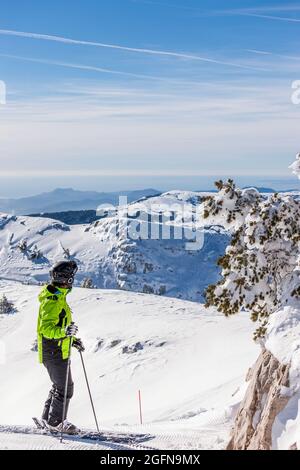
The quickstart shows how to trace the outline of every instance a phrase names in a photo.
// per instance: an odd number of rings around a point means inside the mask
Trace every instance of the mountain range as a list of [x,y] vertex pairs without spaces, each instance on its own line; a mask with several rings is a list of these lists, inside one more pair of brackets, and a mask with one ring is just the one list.
[[96,210],[99,205],[104,204],[118,205],[119,196],[127,196],[129,203],[143,198],[160,194],[160,192],[152,188],[132,191],[105,192],[89,191],[81,191],[70,188],[58,188],[50,192],[47,192],[33,196],[14,199],[16,198],[0,199],[0,211],[8,213],[13,213],[17,215],[24,215],[32,213],[57,212],[75,210]]

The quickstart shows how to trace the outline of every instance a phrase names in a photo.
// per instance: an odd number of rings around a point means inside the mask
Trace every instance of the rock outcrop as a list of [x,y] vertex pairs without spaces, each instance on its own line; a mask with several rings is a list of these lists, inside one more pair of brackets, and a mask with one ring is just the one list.
[[271,450],[272,446],[272,429],[275,418],[283,409],[289,400],[289,396],[283,396],[282,391],[283,387],[289,387],[289,366],[282,364],[267,350],[263,350],[253,367],[249,370],[247,378],[249,385],[235,420],[235,424],[227,450]]

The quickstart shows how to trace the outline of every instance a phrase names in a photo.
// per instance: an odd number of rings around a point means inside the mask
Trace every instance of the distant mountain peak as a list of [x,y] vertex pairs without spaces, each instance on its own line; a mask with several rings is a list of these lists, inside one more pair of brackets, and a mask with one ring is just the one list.
[[119,200],[119,196],[126,195],[129,203],[144,197],[149,197],[160,194],[158,190],[146,189],[127,191],[103,192],[78,190],[69,187],[61,188],[57,188],[51,191],[29,197],[14,199],[0,199],[0,212],[13,213],[17,215],[23,215],[32,213],[43,213],[86,210],[96,210],[99,205],[104,204],[110,204],[117,205]]
[[72,188],[57,188],[55,189],[49,193],[53,192],[51,193],[60,193],[73,192],[77,192]]

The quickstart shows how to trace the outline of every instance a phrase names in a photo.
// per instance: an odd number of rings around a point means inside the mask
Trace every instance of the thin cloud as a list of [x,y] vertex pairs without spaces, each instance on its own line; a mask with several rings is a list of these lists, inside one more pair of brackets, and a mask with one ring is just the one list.
[[262,5],[259,7],[246,8],[221,10],[205,10],[198,7],[194,7],[185,5],[179,5],[165,2],[148,0],[131,0],[132,3],[141,4],[151,5],[156,6],[162,6],[176,9],[193,11],[200,12],[209,16],[214,14],[231,13],[235,14],[242,13],[277,12],[283,12],[288,11],[292,12],[296,11],[300,11],[300,4],[274,5]]
[[[33,96],[12,101],[0,114],[1,128],[0,140],[3,153],[11,156],[2,164],[2,172],[28,171],[28,175],[38,167],[42,147],[45,164],[42,171],[49,172],[58,167],[61,171],[77,171],[80,176],[86,171],[94,175],[96,170],[116,173],[127,168],[128,172],[175,169],[180,175],[185,170],[192,173],[194,168],[203,168],[212,173],[216,167],[221,171],[237,171],[255,169],[262,171],[260,155],[264,154],[273,161],[274,148],[278,163],[285,153],[287,141],[291,147],[297,145],[297,106],[291,106],[286,94],[285,82],[278,82],[278,87],[273,88],[267,80],[262,88],[255,77],[252,84],[234,81],[230,95],[221,88],[219,93],[204,91],[197,96],[189,87],[185,89],[185,95],[172,98],[166,97],[141,97],[123,101],[117,98],[107,101],[95,99],[88,99],[84,96],[64,96],[64,89],[70,92],[70,86],[59,85],[60,95],[50,92],[50,96],[37,97],[38,89],[33,90]],[[252,161],[245,170],[239,154],[243,148],[246,161]],[[222,156],[231,154],[231,166],[228,170],[228,162]],[[61,155],[66,165],[61,170]],[[24,153],[28,156],[24,165]],[[142,163],[151,161],[151,166]],[[95,83],[101,91],[101,84]],[[114,89],[121,90],[118,84]],[[42,92],[46,93],[43,84]],[[252,85],[255,89],[247,89]]]
[[[216,177],[211,171],[199,170],[200,171],[177,169],[153,170],[119,169],[112,168],[107,170],[97,169],[87,170],[83,169],[77,170],[64,169],[56,170],[22,170],[18,171],[14,170],[7,170],[1,171],[1,177],[13,178],[14,177],[57,177],[55,176],[91,177],[99,176],[106,177],[114,177],[118,176],[129,177],[153,177],[168,176],[181,177],[204,176],[209,176]],[[260,176],[262,173],[256,173]],[[235,174],[241,175],[240,172]]]
[[259,55],[272,55],[272,53],[267,51],[258,50],[252,49],[247,49],[244,51],[251,53],[253,53]]
[[7,54],[0,54],[0,57],[36,63],[40,63],[41,64],[58,66],[68,68],[84,70],[97,72],[102,73],[119,75],[126,76],[134,78],[140,78],[144,79],[164,81],[169,82],[173,82],[173,79],[165,79],[161,77],[138,74],[127,72],[93,66],[65,62],[55,61],[43,59],[39,59]]
[[152,55],[163,56],[199,61],[214,64],[239,68],[244,69],[260,71],[264,71],[263,69],[257,68],[252,66],[213,59],[196,55],[167,51],[156,50],[143,48],[134,48],[125,46],[110,44],[89,41],[79,40],[58,36],[40,34],[38,33],[26,32],[11,30],[0,29],[0,35],[20,37],[48,41],[56,42],[73,45],[80,45],[98,47],[125,51]]
[[184,80],[179,80],[149,75],[139,74],[129,72],[119,71],[112,69],[105,68],[94,66],[59,61],[55,61],[44,59],[40,59],[8,54],[4,54],[0,53],[0,57],[16,60],[55,66],[74,69],[90,71],[107,74],[110,74],[146,80],[153,80],[167,83],[177,85],[192,85],[196,86],[205,84],[205,82],[188,81]]
[[300,56],[293,56],[282,54],[277,53],[268,51],[256,50],[251,49],[247,49],[246,52],[247,52],[259,55],[271,56],[278,57],[290,60],[294,60],[298,61],[300,60]]
[[259,12],[260,11],[270,12],[283,11],[300,11],[300,7],[299,3],[297,4],[288,4],[274,5],[270,5],[266,6],[262,5],[260,7],[256,7],[251,9],[250,8],[247,10],[251,11],[250,10]]
[[236,13],[237,15],[244,16],[254,17],[259,18],[272,20],[283,21],[287,22],[300,23],[300,19],[287,17],[281,17],[277,16],[269,15],[255,13],[251,13],[243,12],[245,13],[239,12],[241,13]]
[[251,13],[252,12],[270,12],[291,11],[300,11],[300,7],[299,3],[297,4],[292,4],[270,5],[264,5],[247,8],[239,8],[228,10],[226,11],[229,11],[233,13],[236,12],[236,13],[241,12],[239,13],[247,12]]

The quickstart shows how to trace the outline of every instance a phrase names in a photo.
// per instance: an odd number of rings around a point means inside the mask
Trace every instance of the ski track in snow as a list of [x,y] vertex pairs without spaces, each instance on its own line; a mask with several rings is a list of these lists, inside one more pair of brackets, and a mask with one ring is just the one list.
[[[185,450],[192,449],[196,450],[209,449],[222,449],[225,445],[229,430],[229,427],[220,430],[217,436],[214,427],[207,427],[203,436],[203,429],[201,434],[197,431],[165,433],[155,434],[155,426],[148,425],[144,428],[154,431],[154,435],[145,438],[145,443],[140,442],[134,443],[134,437],[129,434],[128,443],[118,442],[119,437],[117,433],[111,433],[109,442],[100,438],[97,440],[86,438],[80,438],[76,436],[64,436],[63,442],[60,444],[60,436],[51,436],[45,432],[20,426],[0,426],[0,450],[102,450],[179,450],[177,449]],[[121,439],[126,440],[125,434]]]
[[109,446],[106,444],[95,444],[83,442],[77,442],[66,438],[61,445],[58,439],[51,436],[29,435],[25,434],[7,433],[0,432],[0,450],[75,450],[119,450],[119,446]]
[[[63,442],[60,442],[60,434],[53,435],[45,430],[40,430],[34,427],[22,426],[10,426],[0,425],[0,450],[14,449],[35,450],[51,450],[55,449],[62,450],[148,450],[154,450],[155,448],[143,444],[150,441],[154,438],[148,435],[121,434],[117,433],[103,431],[101,437],[73,436],[63,435]],[[93,434],[93,431],[87,431],[85,432]]]

